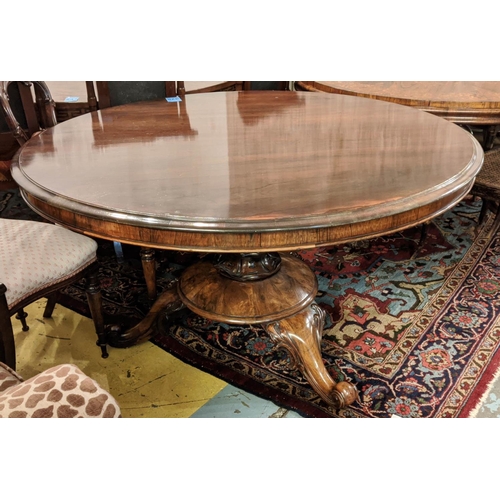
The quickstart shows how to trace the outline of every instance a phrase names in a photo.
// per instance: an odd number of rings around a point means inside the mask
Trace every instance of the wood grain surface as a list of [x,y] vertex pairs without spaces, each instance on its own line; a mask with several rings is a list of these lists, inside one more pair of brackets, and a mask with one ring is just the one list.
[[336,243],[391,232],[428,220],[458,202],[468,192],[483,161],[482,148],[470,134],[454,124],[411,108],[375,100],[327,93],[246,91],[187,95],[182,103],[153,101],[120,106],[77,117],[55,126],[29,141],[13,161],[13,174],[29,204],[50,219],[90,235],[152,247],[219,252],[281,250]]
[[493,125],[500,123],[500,81],[321,81],[309,82],[296,82],[296,87],[302,90],[316,91],[350,95],[382,100],[404,105],[416,107],[458,123]]

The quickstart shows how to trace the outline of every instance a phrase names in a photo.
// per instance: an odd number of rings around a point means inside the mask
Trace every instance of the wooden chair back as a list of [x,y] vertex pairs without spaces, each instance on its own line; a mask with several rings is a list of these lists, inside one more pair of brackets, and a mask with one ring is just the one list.
[[[190,94],[224,91],[259,90],[289,90],[288,82],[250,82],[236,81],[218,82],[212,85],[204,85],[212,82],[187,82],[190,84],[186,86],[184,81],[146,82],[96,82],[98,106],[100,110],[109,107],[144,100],[160,99],[166,97],[182,96]],[[89,85],[93,82],[85,82]],[[200,84],[193,86],[193,83]]]
[[[104,109],[110,107],[141,101],[153,100],[180,95],[184,95],[183,86],[183,82],[142,81],[96,81],[98,109]],[[92,84],[92,82],[86,82],[89,89],[88,84]]]
[[269,82],[265,81],[252,81],[250,82],[244,82],[243,89],[246,90],[282,90],[280,91],[290,90],[289,81],[277,81],[273,82],[273,81]]
[[[2,81],[0,84],[0,103],[7,126],[20,146],[23,145],[33,134],[49,127],[53,126],[57,123],[55,113],[55,104],[45,83],[40,81],[32,82],[26,82]],[[34,89],[34,97],[32,91],[32,86]]]

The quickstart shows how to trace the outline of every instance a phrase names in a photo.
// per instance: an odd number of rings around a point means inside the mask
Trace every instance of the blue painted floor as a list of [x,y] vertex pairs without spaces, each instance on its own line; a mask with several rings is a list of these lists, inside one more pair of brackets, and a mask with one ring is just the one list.
[[198,410],[192,414],[190,418],[303,418],[295,412],[277,406],[271,402],[258,397],[233,386],[228,385],[206,403]]

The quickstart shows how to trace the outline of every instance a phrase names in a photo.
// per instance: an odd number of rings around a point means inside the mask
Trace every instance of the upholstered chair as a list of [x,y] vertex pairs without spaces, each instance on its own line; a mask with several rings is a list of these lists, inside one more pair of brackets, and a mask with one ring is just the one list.
[[10,319],[14,314],[22,323],[24,332],[29,329],[25,319],[27,315],[23,309],[27,305],[43,297],[49,297],[43,316],[50,317],[57,301],[57,291],[87,276],[86,292],[98,339],[97,343],[101,348],[103,357],[107,357],[101,294],[97,276],[97,260],[96,255],[97,243],[92,239],[56,225],[41,222],[5,219],[1,218],[0,223],[0,361],[15,369],[16,360],[13,330]]
[[25,381],[20,375],[6,365],[0,362],[0,418],[117,418],[121,417],[120,407],[112,395],[105,390],[94,380],[83,373],[77,366],[70,364],[64,364],[53,367]]

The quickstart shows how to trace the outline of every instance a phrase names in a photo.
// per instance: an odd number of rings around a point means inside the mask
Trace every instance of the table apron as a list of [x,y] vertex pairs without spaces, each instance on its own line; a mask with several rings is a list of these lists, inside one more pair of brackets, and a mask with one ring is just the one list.
[[222,253],[288,251],[339,244],[390,234],[425,222],[441,214],[457,204],[471,189],[474,178],[469,183],[435,201],[410,210],[376,219],[334,226],[288,230],[235,232],[225,231],[188,231],[138,226],[94,218],[57,207],[35,197],[24,190],[21,190],[26,203],[36,212],[48,220],[89,236],[145,247],[182,251]]

